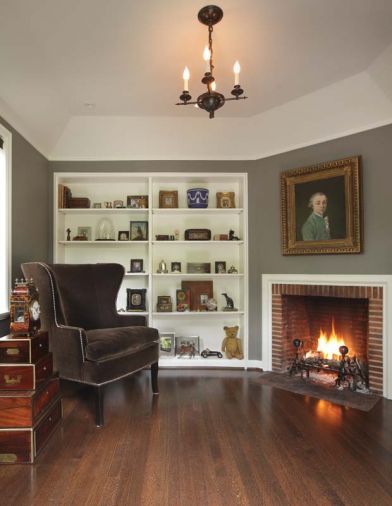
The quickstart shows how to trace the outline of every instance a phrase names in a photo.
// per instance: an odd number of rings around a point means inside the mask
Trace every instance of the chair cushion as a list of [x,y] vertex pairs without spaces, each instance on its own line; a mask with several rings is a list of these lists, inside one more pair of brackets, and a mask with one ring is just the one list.
[[91,361],[102,361],[112,359],[117,357],[136,353],[148,347],[156,345],[159,341],[159,335],[157,329],[147,327],[135,326],[130,327],[122,327],[102,329],[94,329],[86,331],[87,343],[85,350],[86,358]]

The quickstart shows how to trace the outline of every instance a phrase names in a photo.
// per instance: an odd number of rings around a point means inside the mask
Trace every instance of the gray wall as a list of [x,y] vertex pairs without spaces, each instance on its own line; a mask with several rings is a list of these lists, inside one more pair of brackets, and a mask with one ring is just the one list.
[[[136,172],[161,171],[196,172],[247,172],[249,179],[249,209],[250,319],[250,357],[254,359],[261,358],[261,273],[332,273],[367,274],[392,273],[392,227],[391,212],[388,205],[391,198],[392,174],[390,163],[392,156],[392,125],[263,159],[255,161],[235,161],[231,162],[209,161],[74,162],[49,162],[49,172],[85,171],[108,172],[132,171]],[[280,238],[280,196],[279,177],[280,171],[346,157],[360,154],[362,158],[362,177],[364,220],[364,244],[363,253],[356,255],[329,255],[285,257],[281,255]]]
[[[48,160],[43,156],[0,116],[0,123],[6,128],[12,132],[12,279],[21,276],[20,264],[26,261],[35,260],[48,261],[49,214],[50,214],[48,201],[49,193]],[[0,322],[0,335],[8,334],[9,323],[7,320]]]
[[[13,178],[12,182],[13,214],[13,277],[18,276],[20,263],[35,260],[52,260],[52,175],[54,171],[64,172],[93,171],[113,172],[130,171],[138,172],[161,171],[196,172],[247,172],[249,177],[250,293],[250,357],[256,359],[261,357],[261,273],[307,273],[392,274],[392,223],[389,202],[391,198],[392,174],[390,163],[392,156],[392,125],[335,140],[256,161],[156,161],[102,162],[49,162],[9,125],[0,118],[1,123],[13,132]],[[361,154],[362,160],[363,217],[364,245],[363,253],[356,255],[335,255],[283,257],[280,253],[280,198],[279,177],[280,171],[344,157]]]

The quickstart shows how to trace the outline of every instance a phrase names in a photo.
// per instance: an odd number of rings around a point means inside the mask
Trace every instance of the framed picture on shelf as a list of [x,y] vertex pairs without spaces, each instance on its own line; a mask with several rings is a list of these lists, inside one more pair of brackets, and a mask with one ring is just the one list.
[[160,333],[160,349],[159,353],[160,357],[174,357],[175,355],[175,333],[173,332],[162,332],[164,333]]
[[148,195],[129,195],[131,196],[127,196],[127,207],[130,208],[137,208],[135,209],[144,208],[148,208]]
[[130,240],[135,241],[147,241],[148,239],[148,222],[146,221],[131,221],[130,224]]
[[178,190],[170,191],[161,190],[160,192],[159,190],[159,208],[178,208]]
[[174,273],[181,273],[181,262],[171,262],[171,272]]
[[124,204],[123,200],[114,200],[113,203],[113,207],[116,208],[124,208]]
[[219,274],[223,274],[226,273],[226,262],[224,261],[215,261],[215,273]]
[[217,208],[235,208],[235,192],[217,192],[216,195],[217,204]]
[[129,231],[119,231],[118,234],[118,241],[129,241]]
[[352,157],[287,171],[281,173],[281,219],[282,249],[284,255],[326,254],[361,253],[361,216],[360,193],[360,173],[359,156]]
[[158,296],[157,301],[157,312],[172,312],[172,301],[170,296]]
[[83,240],[91,241],[92,239],[92,227],[88,226],[81,226],[77,228],[77,235],[78,237],[82,237],[86,238]]
[[183,290],[190,289],[190,311],[207,311],[207,301],[213,297],[213,282],[209,280],[202,281],[181,281],[181,287]]
[[146,289],[131,289],[127,288],[127,311],[146,311]]
[[187,265],[187,273],[193,273],[191,274],[200,273],[210,273],[211,271],[211,265],[208,261],[208,263],[200,263],[188,262]]
[[191,298],[190,289],[188,288],[186,289],[177,289],[176,292],[176,310],[179,312],[183,312],[190,311],[190,296]]
[[131,259],[130,262],[130,272],[133,273],[139,273],[144,272],[143,269],[143,259]]
[[186,358],[184,357],[192,358],[199,354],[200,346],[199,342],[200,340],[199,336],[186,336],[182,337],[176,337],[176,355],[180,358]]
[[102,203],[93,203],[93,208],[99,209],[102,208]]

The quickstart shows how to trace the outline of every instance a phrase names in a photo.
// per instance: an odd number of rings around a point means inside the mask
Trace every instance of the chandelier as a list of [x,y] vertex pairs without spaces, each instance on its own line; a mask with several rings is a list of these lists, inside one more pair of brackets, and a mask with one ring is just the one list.
[[175,105],[195,105],[202,109],[208,111],[210,119],[214,118],[215,111],[220,108],[228,101],[243,99],[248,97],[242,96],[244,92],[239,83],[240,66],[238,61],[236,61],[233,68],[234,74],[234,87],[231,93],[233,97],[226,98],[223,94],[217,92],[214,74],[213,53],[212,34],[214,25],[221,21],[223,17],[223,10],[219,7],[212,4],[201,9],[198,14],[198,18],[201,23],[208,26],[208,46],[205,47],[203,57],[206,63],[206,70],[201,82],[207,86],[207,91],[199,96],[196,101],[191,101],[192,98],[189,92],[189,79],[190,75],[188,67],[185,67],[183,74],[184,90],[179,99],[182,100]]

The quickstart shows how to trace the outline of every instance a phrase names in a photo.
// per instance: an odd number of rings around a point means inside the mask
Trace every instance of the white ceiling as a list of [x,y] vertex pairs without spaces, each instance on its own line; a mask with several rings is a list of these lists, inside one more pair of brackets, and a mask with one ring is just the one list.
[[[205,3],[192,0],[145,0],[141,2],[124,0],[0,0],[0,109],[7,120],[16,122],[25,131],[33,132],[38,143],[49,153],[71,120],[77,116],[205,118],[206,113],[191,106],[179,107],[174,106],[182,89],[182,70],[187,64],[191,71],[190,91],[194,98],[203,91],[200,81],[204,68],[201,54],[207,39],[207,28],[197,21],[197,12]],[[360,73],[372,67],[392,43],[392,0],[222,0],[217,3],[224,10],[224,18],[214,29],[215,71],[219,90],[228,96],[233,84],[232,65],[237,58],[242,65],[241,83],[250,99],[236,103],[227,103],[216,115],[222,118],[250,118]],[[91,109],[84,104],[95,104]]]

